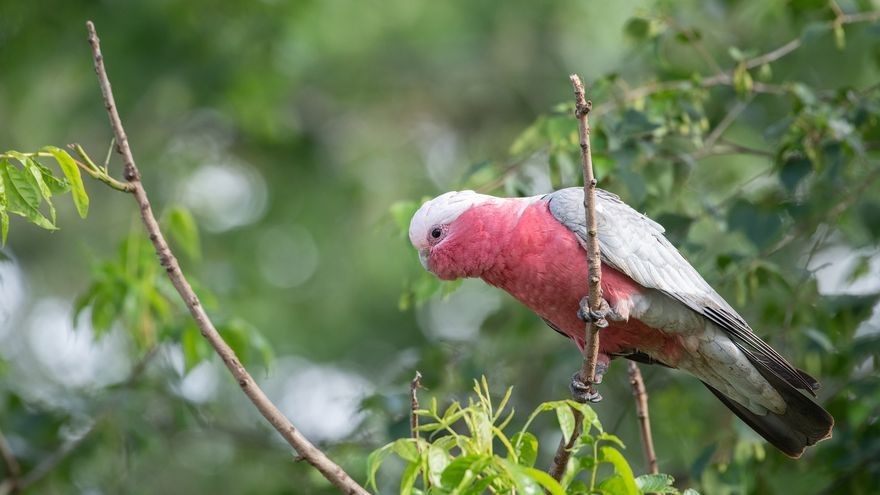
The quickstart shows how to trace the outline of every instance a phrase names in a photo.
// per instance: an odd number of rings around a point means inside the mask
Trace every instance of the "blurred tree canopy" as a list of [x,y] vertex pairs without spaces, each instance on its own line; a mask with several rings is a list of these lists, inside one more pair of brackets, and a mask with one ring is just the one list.
[[[668,236],[768,342],[823,383],[819,399],[837,419],[834,435],[795,462],[768,448],[693,379],[671,370],[644,368],[661,471],[704,493],[872,493],[880,483],[880,310],[880,163],[880,6],[870,1],[589,1],[529,2],[293,1],[225,2],[190,1],[0,2],[0,148],[31,151],[78,141],[100,162],[111,136],[94,76],[82,23],[92,18],[98,27],[116,97],[148,190],[210,309],[274,400],[300,428],[359,480],[366,480],[369,452],[409,433],[409,378],[420,369],[428,392],[442,402],[465,399],[474,379],[486,374],[493,387],[515,386],[509,407],[524,411],[567,396],[568,377],[581,361],[577,350],[510,298],[475,281],[442,287],[424,273],[402,229],[422,197],[469,187],[500,195],[538,194],[580,181],[568,73],[581,73],[593,102],[593,153],[599,184],[666,226]],[[184,317],[147,248],[131,200],[88,178],[89,218],[83,222],[70,202],[56,204],[58,231],[41,230],[13,217],[0,268],[0,429],[34,493],[334,493],[328,483],[304,463],[292,463],[287,447],[249,406]],[[626,372],[619,363],[610,367],[596,411],[606,430],[631,447],[625,453],[636,472],[644,472]],[[541,440],[537,466],[547,465],[559,434],[552,420],[537,419],[531,430]],[[390,463],[378,473],[378,487],[393,491],[403,466]]]

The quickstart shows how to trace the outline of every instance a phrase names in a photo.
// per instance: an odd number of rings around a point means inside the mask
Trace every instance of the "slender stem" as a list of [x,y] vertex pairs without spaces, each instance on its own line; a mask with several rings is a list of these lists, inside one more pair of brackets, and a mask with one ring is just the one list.
[[329,481],[342,491],[349,494],[367,494],[368,492],[355,481],[347,473],[300,433],[266,395],[242,364],[232,349],[219,334],[181,270],[177,259],[169,247],[154,215],[119,116],[106,70],[94,24],[88,20],[87,27],[95,67],[109,119],[115,135],[117,150],[123,157],[125,179],[133,188],[132,193],[139,206],[142,220],[161,263],[175,288],[187,306],[202,334],[209,342],[220,357],[241,388],[257,409],[299,455],[320,472]]
[[21,475],[21,468],[9,444],[5,435],[0,430],[0,455],[6,467],[6,471],[8,476],[7,480],[9,484],[12,493],[20,493],[21,489],[20,479]]
[[420,408],[419,402],[417,394],[417,390],[422,387],[421,380],[422,376],[420,372],[416,370],[415,375],[410,384],[411,402],[411,414],[410,419],[411,437],[415,439],[419,439],[419,420],[417,412]]
[[[584,202],[587,231],[588,289],[589,307],[598,310],[601,306],[601,260],[597,234],[597,223],[595,211],[595,191],[597,183],[593,173],[590,143],[590,130],[588,116],[592,108],[592,103],[586,99],[583,84],[577,74],[571,74],[570,79],[573,86],[576,103],[575,115],[578,120],[584,184]],[[596,363],[598,358],[599,342],[598,329],[607,326],[606,321],[590,322],[585,323],[585,341],[583,351],[584,358],[580,372],[580,380],[592,388],[595,378]],[[576,426],[568,444],[563,438],[560,442],[552,465],[548,472],[558,481],[564,472],[571,455],[571,447],[579,436],[583,418],[578,410],[572,408],[575,418]]]
[[[590,143],[590,129],[588,116],[593,104],[586,100],[583,85],[578,75],[574,74],[570,76],[576,100],[576,115],[579,125],[579,134],[584,182],[584,197],[585,217],[587,229],[587,246],[589,301],[590,308],[598,310],[601,306],[602,293],[601,288],[601,262],[597,226],[595,199],[595,191],[597,183],[593,173]],[[598,329],[607,326],[607,322],[600,321],[595,323],[588,321],[585,326],[584,362],[581,371],[581,378],[584,383],[593,384],[599,347]]]
[[651,430],[646,389],[639,367],[634,361],[629,361],[629,378],[636,404],[636,413],[639,424],[642,444],[649,473],[654,474],[659,473]]

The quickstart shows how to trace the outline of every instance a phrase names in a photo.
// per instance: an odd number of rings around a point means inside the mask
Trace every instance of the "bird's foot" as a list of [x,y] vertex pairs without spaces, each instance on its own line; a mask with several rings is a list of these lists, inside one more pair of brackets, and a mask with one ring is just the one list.
[[570,385],[570,390],[574,400],[581,403],[593,403],[602,401],[602,397],[595,388],[595,385],[601,383],[605,372],[609,364],[601,362],[596,362],[596,369],[593,383],[587,382],[581,378],[581,372],[579,371],[572,375]]
[[588,297],[583,297],[580,302],[577,317],[585,322],[590,322],[594,324],[600,329],[608,326],[608,320],[617,321],[623,320],[623,317],[613,310],[606,299],[600,297],[600,307],[596,310],[590,308]]

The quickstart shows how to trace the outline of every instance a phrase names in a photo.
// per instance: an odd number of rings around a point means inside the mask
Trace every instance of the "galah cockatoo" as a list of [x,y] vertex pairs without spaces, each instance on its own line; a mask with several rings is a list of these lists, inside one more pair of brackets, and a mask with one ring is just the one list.
[[[607,317],[610,326],[601,330],[596,382],[615,356],[684,370],[697,377],[731,410],[765,439],[790,457],[799,457],[806,447],[831,436],[833,417],[800,391],[814,395],[819,382],[793,366],[754,333],[747,323],[700,275],[663,235],[663,227],[625,204],[614,194],[596,189],[596,213],[602,264],[603,315],[584,310],[587,293],[586,230],[582,188],[568,188],[544,195],[521,198],[499,198],[468,191],[449,192],[423,204],[410,221],[409,237],[424,267],[444,281],[473,276],[502,289],[537,313],[550,327],[574,341],[583,351],[585,335],[584,318]],[[572,392],[584,394],[589,388],[574,375]]]

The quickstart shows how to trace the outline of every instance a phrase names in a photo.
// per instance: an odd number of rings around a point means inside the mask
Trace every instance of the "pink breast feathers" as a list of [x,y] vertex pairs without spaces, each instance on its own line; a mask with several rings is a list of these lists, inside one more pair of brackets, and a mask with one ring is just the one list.
[[[502,249],[493,268],[484,273],[482,278],[488,283],[502,288],[571,338],[581,349],[584,344],[584,322],[577,318],[578,303],[587,293],[587,266],[586,255],[574,233],[554,219],[545,201],[537,201],[528,207],[503,242],[506,249]],[[600,333],[600,352],[606,355],[641,351],[674,366],[679,353],[680,343],[675,336],[650,327],[634,318],[627,321],[613,322]],[[602,268],[602,294],[612,307],[626,306],[632,297],[639,297],[646,289],[621,272],[603,263]]]

